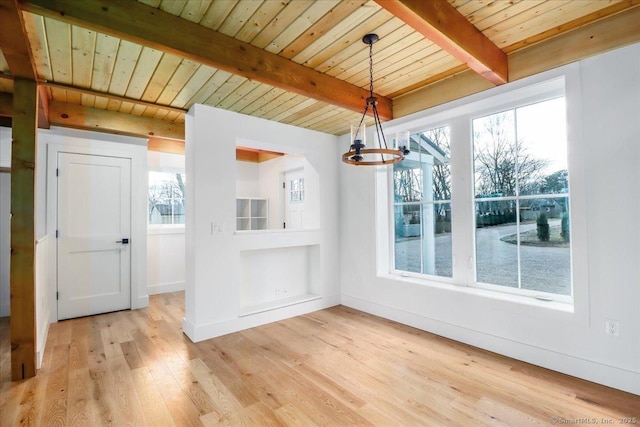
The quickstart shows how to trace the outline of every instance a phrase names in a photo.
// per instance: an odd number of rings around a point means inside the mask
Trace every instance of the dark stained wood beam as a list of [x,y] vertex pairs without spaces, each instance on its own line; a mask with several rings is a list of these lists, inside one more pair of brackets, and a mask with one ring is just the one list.
[[14,81],[12,140],[11,177],[11,215],[10,298],[11,374],[12,381],[30,378],[36,375],[36,332],[35,299],[35,194],[36,183],[35,178],[38,96],[37,84],[33,81],[19,78]]
[[184,125],[147,117],[132,115],[118,112],[87,107],[55,101],[50,101],[50,121],[52,125],[81,129],[106,132],[116,134],[145,137],[155,136],[172,139],[184,140]]
[[509,82],[507,55],[477,29],[461,14],[445,0],[374,0],[382,7],[410,26],[489,81],[497,85]]
[[[254,80],[354,111],[362,111],[369,94],[367,90],[311,69],[282,57],[171,14],[135,1],[85,0],[19,0],[20,7],[28,11],[87,28],[177,55]],[[391,99],[378,95],[378,111],[383,120],[393,119]]]

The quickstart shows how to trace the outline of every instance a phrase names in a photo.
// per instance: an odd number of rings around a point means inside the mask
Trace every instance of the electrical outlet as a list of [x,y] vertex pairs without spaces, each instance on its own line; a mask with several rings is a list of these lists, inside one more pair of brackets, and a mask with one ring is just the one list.
[[275,291],[275,297],[278,298],[283,297],[287,295],[287,290],[284,288],[276,288]]
[[620,335],[620,322],[617,320],[605,319],[605,333],[609,335],[618,336]]

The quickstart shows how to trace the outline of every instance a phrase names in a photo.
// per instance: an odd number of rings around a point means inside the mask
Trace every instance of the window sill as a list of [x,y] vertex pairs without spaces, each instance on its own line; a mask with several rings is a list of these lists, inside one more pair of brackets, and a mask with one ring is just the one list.
[[522,295],[479,288],[456,284],[449,279],[445,278],[441,281],[419,278],[412,276],[406,276],[394,273],[379,275],[379,277],[395,281],[414,284],[474,296],[490,299],[499,302],[505,302],[511,304],[517,304],[534,308],[541,308],[569,314],[575,314],[574,304],[557,301],[552,301],[540,299],[533,296]]
[[151,224],[153,225],[148,225],[147,232],[148,235],[157,235],[180,234],[185,234],[185,224],[173,224],[169,225],[169,224],[164,225],[156,224]]

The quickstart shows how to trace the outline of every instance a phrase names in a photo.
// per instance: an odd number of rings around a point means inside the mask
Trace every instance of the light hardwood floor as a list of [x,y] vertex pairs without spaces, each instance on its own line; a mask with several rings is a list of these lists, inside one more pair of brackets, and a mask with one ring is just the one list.
[[515,426],[563,424],[611,423],[617,426],[640,418],[640,397],[539,368],[341,306],[194,344],[182,334],[183,292],[152,296],[149,308],[64,321],[51,325],[43,366],[34,379],[10,383],[8,319],[0,320],[1,370],[0,425],[75,426],[126,425],[146,426],[233,425],[286,425],[303,426],[326,425],[433,426],[504,425]]

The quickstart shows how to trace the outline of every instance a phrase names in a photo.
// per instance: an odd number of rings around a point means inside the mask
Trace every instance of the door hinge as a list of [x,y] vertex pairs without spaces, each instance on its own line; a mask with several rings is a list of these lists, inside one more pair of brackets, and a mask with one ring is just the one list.
[[59,298],[59,293],[57,290],[56,295],[56,300],[60,299]]
[[286,229],[286,222],[283,222],[283,229]]
[[56,177],[60,176],[59,175],[59,168],[56,168]]
[[59,236],[59,230],[56,230],[55,235],[56,238],[60,237]]
[[285,183],[284,181],[282,184],[282,188],[285,189],[286,188]]

